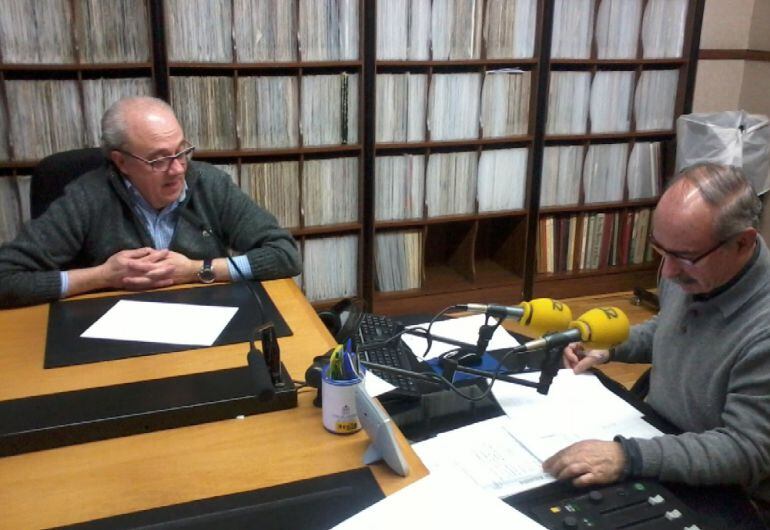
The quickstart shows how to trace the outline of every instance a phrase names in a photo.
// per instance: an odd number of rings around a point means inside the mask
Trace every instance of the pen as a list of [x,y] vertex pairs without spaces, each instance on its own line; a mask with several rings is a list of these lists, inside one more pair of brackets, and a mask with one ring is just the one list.
[[342,353],[342,345],[337,345],[332,352],[329,363],[329,375],[330,379],[335,380],[340,380],[344,378],[343,369],[342,362],[343,364]]

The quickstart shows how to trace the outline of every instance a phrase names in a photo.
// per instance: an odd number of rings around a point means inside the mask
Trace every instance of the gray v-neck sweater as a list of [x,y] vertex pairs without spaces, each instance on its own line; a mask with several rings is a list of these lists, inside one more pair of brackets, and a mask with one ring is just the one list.
[[700,485],[719,484],[741,484],[753,496],[770,501],[770,254],[762,238],[758,237],[759,255],[733,286],[707,300],[700,300],[683,292],[675,283],[663,281],[660,287],[661,310],[659,315],[632,329],[629,340],[615,350],[615,360],[629,362],[652,362],[653,367],[647,401],[655,410],[682,430],[684,434],[659,436],[650,440],[632,439],[641,456],[640,476]]

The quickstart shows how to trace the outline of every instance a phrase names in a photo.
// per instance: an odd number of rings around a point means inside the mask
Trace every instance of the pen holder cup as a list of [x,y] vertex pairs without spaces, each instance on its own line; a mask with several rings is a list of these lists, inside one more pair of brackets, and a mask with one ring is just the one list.
[[361,424],[358,417],[356,403],[356,388],[363,383],[361,378],[346,380],[334,380],[329,377],[329,366],[324,369],[322,376],[322,411],[323,425],[329,432],[341,434],[352,433],[361,430]]

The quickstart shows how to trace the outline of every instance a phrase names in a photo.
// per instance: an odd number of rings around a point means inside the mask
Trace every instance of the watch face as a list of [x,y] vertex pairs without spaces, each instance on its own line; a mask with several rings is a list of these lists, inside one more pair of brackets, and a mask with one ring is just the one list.
[[198,272],[198,277],[201,282],[206,284],[213,283],[215,279],[215,275],[213,270],[212,265],[210,260],[205,260],[202,267]]

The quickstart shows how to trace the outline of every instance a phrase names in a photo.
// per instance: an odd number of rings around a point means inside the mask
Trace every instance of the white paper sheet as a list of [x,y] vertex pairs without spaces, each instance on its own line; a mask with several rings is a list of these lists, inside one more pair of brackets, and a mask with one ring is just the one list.
[[235,307],[207,306],[184,304],[120,300],[80,336],[86,338],[92,338],[202,346],[211,346],[239,309]]
[[[531,388],[497,381],[493,387],[493,394],[513,423],[512,434],[540,460],[545,460],[560,449],[578,441],[588,439],[611,440],[617,435],[651,438],[662,433],[643,419],[641,412],[611,392],[592,374],[575,375],[569,368],[558,371],[547,395],[540,394]],[[539,373],[517,374],[521,378],[535,381],[539,379]]]
[[439,472],[431,472],[431,474],[382,500],[336,526],[333,530],[390,530],[398,528],[409,528],[453,530],[467,530],[471,528],[483,528],[487,530],[543,530],[542,526],[490,494],[482,490],[471,482],[456,475]]
[[501,498],[554,481],[553,477],[542,471],[542,462],[512,435],[513,422],[504,415],[440,434],[423,442],[415,443],[412,447],[429,470],[462,475],[483,489]]
[[371,371],[366,371],[364,377],[364,386],[366,391],[370,396],[375,397],[394,389],[396,387],[376,375]]
[[[474,315],[435,322],[431,328],[431,334],[465,342],[475,345],[478,339],[479,329],[485,322],[485,315]],[[406,344],[418,358],[425,360],[435,358],[445,352],[454,348],[456,346],[434,340],[428,354],[423,358],[422,356],[427,346],[427,342],[425,338],[405,333],[401,337]],[[492,337],[487,348],[489,350],[512,348],[520,344],[504,328],[498,327]],[[427,323],[414,326],[408,326],[408,328],[427,327]]]

